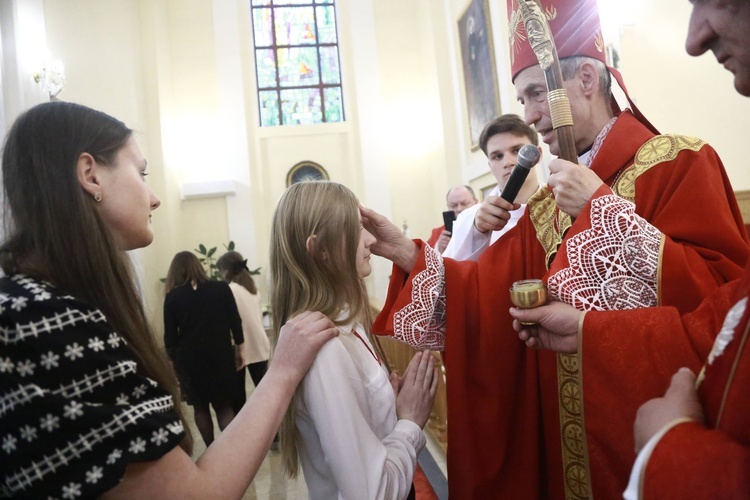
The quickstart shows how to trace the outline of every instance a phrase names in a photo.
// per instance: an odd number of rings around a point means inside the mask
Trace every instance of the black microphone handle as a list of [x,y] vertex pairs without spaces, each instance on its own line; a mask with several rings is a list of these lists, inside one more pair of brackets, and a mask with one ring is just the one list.
[[505,186],[500,196],[507,201],[513,203],[525,181],[531,169],[529,168],[525,168],[517,164],[516,164],[513,169]]

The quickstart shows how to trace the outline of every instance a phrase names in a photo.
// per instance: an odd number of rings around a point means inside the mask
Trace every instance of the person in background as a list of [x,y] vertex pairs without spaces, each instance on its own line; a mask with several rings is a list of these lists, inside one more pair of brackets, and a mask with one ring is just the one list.
[[[479,203],[472,188],[467,185],[460,185],[450,188],[446,195],[446,202],[449,211],[453,211],[456,218],[466,209]],[[445,224],[433,229],[430,237],[427,241],[427,244],[434,248],[441,254],[445,251],[450,241],[452,232],[446,230]]]
[[260,300],[260,296],[254,281],[247,267],[247,260],[243,258],[241,254],[235,251],[228,251],[217,260],[216,265],[223,279],[228,283],[234,297],[241,320],[244,342],[236,347],[239,358],[238,382],[239,386],[238,395],[233,406],[236,412],[245,403],[245,366],[256,388],[259,384],[267,370],[270,353],[270,341],[263,326]]
[[266,377],[232,424],[195,463],[190,456],[192,441],[183,424],[175,376],[150,327],[126,251],[147,246],[152,242],[151,213],[161,204],[145,182],[146,161],[129,127],[109,115],[78,104],[51,101],[31,108],[16,119],[5,139],[2,161],[2,178],[8,225],[0,251],[0,264],[6,275],[0,279],[0,396],[4,403],[0,418],[0,492],[7,497],[97,497],[105,494],[112,498],[181,497],[241,497],[260,466],[295,389],[322,344],[339,333],[332,323],[320,313],[304,312],[288,322],[281,331],[274,358]]
[[220,431],[224,429],[236,415],[231,404],[236,391],[235,360],[232,339],[237,347],[244,343],[240,316],[232,292],[226,283],[209,279],[201,263],[192,252],[182,251],[175,255],[170,265],[165,284],[164,319],[164,344],[174,365],[186,402],[194,408],[195,423],[207,447],[214,441],[214,427],[210,407],[215,411]]
[[[515,226],[524,212],[528,198],[539,188],[539,182],[536,175],[536,167],[532,167],[514,201],[520,205],[520,209],[508,211],[497,207],[498,200],[516,164],[519,151],[526,144],[539,145],[538,133],[517,115],[505,114],[488,123],[480,134],[479,144],[488,159],[488,165],[498,184],[481,204],[477,204],[463,211],[454,223],[450,242],[442,255],[457,260],[477,260],[486,248]],[[542,150],[539,148],[541,158]]]
[[395,373],[390,376],[383,364],[383,356],[370,335],[370,307],[364,279],[371,271],[369,247],[376,241],[362,226],[359,214],[359,201],[349,189],[335,182],[311,181],[292,185],[283,194],[274,212],[271,239],[272,304],[274,333],[300,310],[317,310],[331,318],[340,330],[340,336],[321,350],[295,396],[281,428],[281,449],[287,471],[294,477],[301,463],[311,499],[403,499],[413,494],[412,482],[418,454],[425,444],[422,428],[429,418],[438,380],[432,356],[427,352],[417,352],[400,380]]

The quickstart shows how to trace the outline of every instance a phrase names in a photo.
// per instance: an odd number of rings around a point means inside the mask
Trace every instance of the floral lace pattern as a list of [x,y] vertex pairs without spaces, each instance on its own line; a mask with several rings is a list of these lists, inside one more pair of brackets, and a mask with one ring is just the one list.
[[394,337],[399,340],[421,349],[443,350],[445,345],[446,317],[445,278],[445,269],[442,257],[438,252],[429,246],[425,246],[425,269],[417,274],[412,281],[411,300],[409,304],[395,313],[393,319]]
[[569,265],[551,276],[547,283],[550,294],[554,299],[570,304],[580,310],[619,310],[657,306],[657,276],[662,233],[635,213],[635,204],[614,195],[606,195],[591,201],[591,228],[581,232],[565,241]]

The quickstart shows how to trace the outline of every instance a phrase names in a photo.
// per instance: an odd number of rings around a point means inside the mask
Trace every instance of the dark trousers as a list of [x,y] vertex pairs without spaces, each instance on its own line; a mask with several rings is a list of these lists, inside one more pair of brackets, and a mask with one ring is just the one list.
[[[245,389],[246,383],[245,374],[245,370],[244,369],[237,371],[237,387],[233,399],[232,404],[235,414],[239,413],[246,400],[246,393]],[[250,375],[251,379],[256,387],[257,387],[267,370],[268,365],[268,361],[259,361],[261,362],[252,363],[247,365],[247,371]]]

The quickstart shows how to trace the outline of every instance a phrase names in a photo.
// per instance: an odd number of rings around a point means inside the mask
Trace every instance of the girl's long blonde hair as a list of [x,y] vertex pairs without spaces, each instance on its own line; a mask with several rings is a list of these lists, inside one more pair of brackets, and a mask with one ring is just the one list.
[[[270,248],[272,282],[271,297],[274,339],[278,339],[279,331],[288,319],[306,310],[320,311],[340,325],[356,321],[361,322],[369,333],[371,316],[365,282],[357,275],[356,256],[360,235],[359,203],[355,195],[343,185],[326,181],[310,181],[292,185],[283,194],[274,213]],[[295,423],[295,404],[293,399],[281,425],[281,450],[287,472],[292,478],[298,474],[298,433]],[[343,309],[348,311],[347,317],[338,319]],[[311,248],[308,252],[308,238]]]

